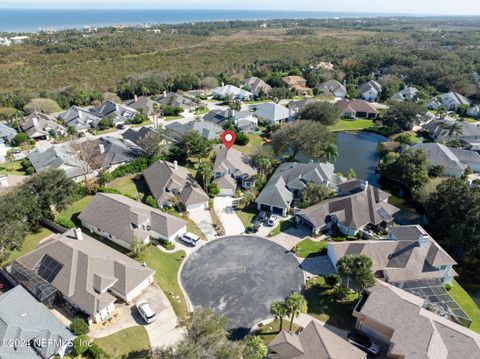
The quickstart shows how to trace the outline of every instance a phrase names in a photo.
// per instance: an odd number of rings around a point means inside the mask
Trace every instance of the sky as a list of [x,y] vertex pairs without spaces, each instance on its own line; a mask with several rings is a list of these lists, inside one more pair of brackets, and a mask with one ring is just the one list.
[[414,14],[450,15],[480,15],[480,0],[458,0],[454,1],[448,0],[336,0],[244,0],[237,2],[222,0],[101,0],[92,0],[0,0],[0,8],[25,8],[46,9],[51,8],[116,9],[211,9],[243,9],[266,10],[301,10],[324,11],[359,12]]

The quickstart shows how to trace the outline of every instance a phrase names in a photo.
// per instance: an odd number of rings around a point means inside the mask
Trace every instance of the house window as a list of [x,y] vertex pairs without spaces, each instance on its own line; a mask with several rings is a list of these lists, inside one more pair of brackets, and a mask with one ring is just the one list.
[[440,270],[443,271],[446,269],[446,265],[442,265],[441,267],[440,265]]

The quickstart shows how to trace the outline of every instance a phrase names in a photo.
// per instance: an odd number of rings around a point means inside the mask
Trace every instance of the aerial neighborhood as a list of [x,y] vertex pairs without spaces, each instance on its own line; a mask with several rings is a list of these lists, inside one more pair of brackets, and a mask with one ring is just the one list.
[[[85,84],[56,92],[44,90],[26,98],[17,91],[0,97],[0,340],[0,358],[212,358],[257,359],[480,358],[479,230],[480,196],[480,101],[477,62],[476,88],[450,81],[440,85],[428,76],[416,76],[387,57],[375,66],[359,55],[334,56],[335,49],[293,62],[290,57],[277,62],[260,56],[248,67],[239,59],[221,74],[190,67],[181,73],[147,72],[120,78],[104,92]],[[307,43],[311,29],[281,22],[284,39],[298,35]],[[0,37],[1,51],[29,45],[29,38]],[[154,30],[146,26],[135,30],[151,39],[164,34],[165,28]],[[69,54],[60,38],[43,51]],[[181,27],[168,27],[168,41],[186,36]],[[92,33],[82,30],[80,43],[87,44],[101,34],[101,29]],[[133,37],[128,27],[110,31],[122,35],[111,43]],[[40,32],[34,46],[42,46],[44,37],[59,35]],[[276,35],[277,23],[265,22]],[[266,28],[255,21],[253,31]],[[435,46],[433,39],[421,49]],[[452,51],[439,45],[438,51]]]

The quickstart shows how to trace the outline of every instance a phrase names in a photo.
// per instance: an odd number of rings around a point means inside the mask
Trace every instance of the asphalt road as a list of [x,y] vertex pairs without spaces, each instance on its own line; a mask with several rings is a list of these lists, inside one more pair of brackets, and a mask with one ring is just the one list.
[[234,236],[216,240],[203,246],[188,257],[181,274],[182,285],[186,291],[193,306],[211,308],[214,312],[224,315],[228,318],[227,328],[231,331],[233,337],[240,337],[248,333],[253,325],[270,317],[270,306],[272,301],[283,299],[293,291],[300,291],[304,281],[304,276],[298,262],[293,255],[277,244],[263,238],[247,236]]

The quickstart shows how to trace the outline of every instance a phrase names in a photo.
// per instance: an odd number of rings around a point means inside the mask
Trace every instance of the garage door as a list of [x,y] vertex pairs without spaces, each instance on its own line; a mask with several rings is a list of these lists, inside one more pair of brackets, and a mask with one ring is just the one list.
[[220,189],[220,191],[218,195],[221,196],[233,196],[234,194],[232,189]]

